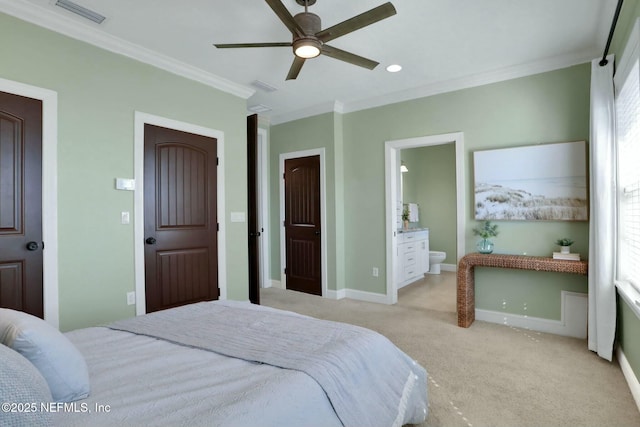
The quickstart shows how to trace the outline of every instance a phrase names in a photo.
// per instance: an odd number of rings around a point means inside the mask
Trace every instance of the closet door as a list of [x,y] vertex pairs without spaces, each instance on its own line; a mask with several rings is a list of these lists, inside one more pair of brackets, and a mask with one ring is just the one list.
[[145,221],[145,281],[146,311],[150,312],[200,301],[218,299],[219,295],[217,272],[217,139],[150,125],[145,125],[144,196]]
[[285,160],[285,209],[286,275],[286,288],[317,295],[322,295],[321,274],[321,228],[320,205],[320,157],[317,155]]
[[42,101],[6,93],[0,91],[0,307],[23,311],[43,318],[43,267],[42,206]]

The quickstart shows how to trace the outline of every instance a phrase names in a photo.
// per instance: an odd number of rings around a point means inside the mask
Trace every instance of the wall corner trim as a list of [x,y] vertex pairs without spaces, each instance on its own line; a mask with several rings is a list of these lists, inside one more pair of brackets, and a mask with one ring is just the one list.
[[616,350],[616,356],[618,360],[623,374],[629,386],[632,395],[634,400],[640,412],[640,382],[637,377],[629,363],[621,347],[618,346]]

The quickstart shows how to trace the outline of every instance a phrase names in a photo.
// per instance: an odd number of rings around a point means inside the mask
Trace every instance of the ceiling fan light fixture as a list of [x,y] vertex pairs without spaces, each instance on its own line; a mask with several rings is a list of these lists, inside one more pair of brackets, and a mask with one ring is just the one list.
[[314,58],[320,55],[321,49],[321,42],[314,38],[301,38],[293,42],[293,49],[295,55],[301,58],[307,59]]

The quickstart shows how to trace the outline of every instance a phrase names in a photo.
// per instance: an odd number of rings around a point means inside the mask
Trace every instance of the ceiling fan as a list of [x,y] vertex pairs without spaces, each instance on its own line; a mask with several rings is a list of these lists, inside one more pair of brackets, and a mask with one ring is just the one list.
[[321,54],[372,70],[380,63],[330,46],[325,43],[396,14],[394,6],[389,2],[321,31],[321,20],[319,16],[308,11],[308,6],[315,4],[316,0],[296,0],[297,3],[306,7],[304,12],[292,16],[280,0],[264,0],[272,9],[292,34],[292,42],[259,43],[213,44],[218,48],[246,48],[269,47],[293,47],[295,58],[287,76],[286,80],[296,79],[306,59],[314,58]]

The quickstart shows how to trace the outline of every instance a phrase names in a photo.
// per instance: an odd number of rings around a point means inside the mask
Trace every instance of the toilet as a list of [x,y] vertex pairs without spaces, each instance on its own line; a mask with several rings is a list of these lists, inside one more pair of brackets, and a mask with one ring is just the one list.
[[427,274],[440,274],[440,265],[446,257],[446,253],[439,251],[429,251],[429,264],[430,268]]

